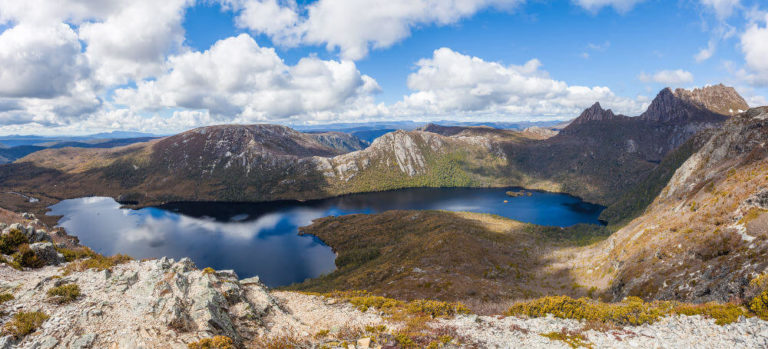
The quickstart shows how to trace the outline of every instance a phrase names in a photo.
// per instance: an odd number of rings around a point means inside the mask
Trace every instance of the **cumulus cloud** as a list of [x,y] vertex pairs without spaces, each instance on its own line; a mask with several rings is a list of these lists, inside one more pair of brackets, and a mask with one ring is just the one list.
[[167,54],[181,49],[184,38],[184,30],[182,26],[184,10],[193,1],[189,0],[137,0],[126,3],[105,17],[103,21],[82,23],[79,28],[79,35],[87,44],[86,54],[96,68],[96,79],[109,85],[124,83],[130,80],[148,77],[161,72]]
[[355,60],[364,58],[371,48],[386,48],[411,35],[412,28],[427,25],[444,25],[451,24],[490,7],[509,8],[525,0],[331,0],[320,0],[307,6],[304,10],[305,16],[299,16],[294,2],[280,5],[276,0],[222,0],[236,9],[240,9],[237,19],[238,25],[256,32],[269,35],[273,40],[284,45],[293,45],[300,43],[326,45],[329,50],[338,49],[342,58]]
[[44,27],[21,24],[7,30],[0,35],[0,96],[11,97],[23,97],[46,98],[56,97],[67,93],[75,82],[88,74],[86,63],[80,53],[81,47],[76,34],[67,25],[59,23],[54,25]]
[[693,74],[687,71],[680,69],[675,70],[663,70],[659,71],[652,75],[649,75],[645,73],[641,73],[638,77],[638,79],[644,82],[653,82],[669,86],[673,86],[693,82]]
[[136,89],[117,89],[115,101],[137,110],[158,110],[164,108],[180,108],[208,110],[213,115],[227,115],[247,121],[264,121],[295,118],[300,118],[311,113],[335,110],[378,91],[379,87],[374,79],[360,73],[352,61],[327,61],[312,57],[303,58],[294,66],[287,66],[273,49],[261,47],[246,33],[217,42],[206,52],[189,52],[169,58],[168,71],[155,80],[139,82]]
[[408,77],[408,87],[416,92],[407,96],[395,106],[395,110],[435,115],[478,114],[494,114],[498,116],[533,115],[576,115],[584,108],[598,101],[618,111],[631,114],[639,112],[643,107],[640,102],[631,99],[616,97],[608,87],[569,86],[567,83],[550,78],[547,72],[540,69],[542,63],[534,58],[522,65],[505,65],[462,54],[447,48],[441,48],[434,51],[432,57],[420,60],[417,64],[418,70]]
[[715,12],[715,14],[719,20],[724,20],[728,18],[733,14],[735,9],[740,5],[740,0],[701,0],[701,4]]
[[617,12],[621,13],[625,13],[632,9],[635,5],[645,0],[574,0],[575,3],[587,10],[591,12],[596,12],[600,11],[603,7],[613,7]]
[[743,52],[746,65],[748,70],[741,73],[746,80],[756,85],[768,85],[768,13],[764,13],[761,19],[750,24],[740,38],[741,50]]

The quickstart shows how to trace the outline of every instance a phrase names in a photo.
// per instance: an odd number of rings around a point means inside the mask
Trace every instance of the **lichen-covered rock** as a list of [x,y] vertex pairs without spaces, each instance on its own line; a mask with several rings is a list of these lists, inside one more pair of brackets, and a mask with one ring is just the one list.
[[30,249],[34,252],[37,257],[38,258],[44,261],[45,265],[57,265],[65,261],[64,256],[57,252],[52,242],[37,242],[29,245]]
[[[163,259],[140,262],[136,261],[116,266],[110,270],[75,272],[63,277],[53,278],[59,271],[53,267],[23,272],[0,266],[0,289],[14,289],[14,303],[24,308],[39,309],[50,316],[35,336],[29,336],[15,345],[24,348],[43,347],[44,341],[50,342],[52,337],[61,347],[95,348],[108,347],[117,343],[119,348],[154,347],[186,348],[187,343],[216,335],[223,335],[233,339],[238,343],[251,339],[265,331],[262,319],[280,307],[259,282],[246,281],[246,285],[241,284],[233,271],[205,273],[197,269],[188,258],[177,261]],[[52,287],[69,283],[78,285],[82,295],[77,301],[61,306],[47,301],[46,291]],[[46,258],[56,258],[48,254],[55,250],[50,242],[29,245],[38,253]]]

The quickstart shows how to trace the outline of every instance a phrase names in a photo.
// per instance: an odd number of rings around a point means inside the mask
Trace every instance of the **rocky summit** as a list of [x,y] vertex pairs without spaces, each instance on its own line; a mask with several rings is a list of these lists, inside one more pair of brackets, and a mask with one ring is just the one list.
[[[18,338],[11,335],[0,336],[0,348],[187,348],[214,338],[227,338],[233,346],[257,348],[274,347],[299,348],[384,348],[397,343],[397,337],[386,334],[411,326],[372,307],[365,310],[346,301],[334,297],[268,290],[255,278],[239,280],[232,271],[199,270],[187,259],[176,261],[163,258],[149,261],[133,261],[102,270],[91,269],[65,273],[66,267],[49,266],[33,271],[20,271],[0,265],[0,293],[13,291],[13,299],[3,302],[1,322],[11,323],[11,314],[22,311],[44,314],[45,319],[34,334]],[[584,322],[551,317],[535,318],[484,316],[462,314],[428,320],[420,331],[441,339],[445,348],[470,347],[497,348],[521,347],[544,348],[568,347],[567,343],[552,338],[551,333],[578,336],[586,343],[605,348],[653,348],[661,346],[724,348],[762,347],[768,345],[768,322],[752,318],[742,318],[724,327],[700,316],[669,316],[649,325],[613,328],[609,330],[584,329]],[[50,291],[67,285],[77,285],[78,294],[65,303],[55,300]]]

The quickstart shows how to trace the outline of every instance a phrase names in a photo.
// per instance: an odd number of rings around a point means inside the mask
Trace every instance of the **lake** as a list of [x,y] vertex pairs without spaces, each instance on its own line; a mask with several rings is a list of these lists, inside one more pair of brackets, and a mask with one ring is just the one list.
[[58,223],[70,234],[78,237],[83,245],[105,255],[121,253],[137,258],[156,258],[164,256],[177,259],[189,256],[200,268],[233,269],[242,278],[258,275],[265,284],[272,287],[287,285],[334,271],[335,256],[331,249],[313,236],[298,236],[298,228],[310,224],[312,220],[322,217],[359,213],[373,213],[396,209],[430,209],[490,213],[526,222],[544,225],[568,226],[580,223],[600,224],[597,218],[604,207],[586,203],[575,197],[563,194],[532,191],[530,196],[509,197],[505,193],[510,188],[416,188],[384,192],[356,194],[307,202],[288,201],[261,203],[216,203],[204,202],[176,203],[134,210],[124,208],[112,198],[92,197],[64,200],[50,207],[49,214],[63,216]]

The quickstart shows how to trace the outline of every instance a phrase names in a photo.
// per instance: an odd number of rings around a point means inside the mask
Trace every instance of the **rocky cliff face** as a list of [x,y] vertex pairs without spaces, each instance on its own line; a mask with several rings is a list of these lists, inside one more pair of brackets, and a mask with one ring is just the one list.
[[364,171],[374,166],[382,166],[388,168],[395,168],[404,175],[411,177],[426,173],[428,169],[428,163],[427,158],[441,155],[454,150],[449,146],[461,144],[471,147],[480,147],[491,151],[492,145],[488,140],[481,137],[446,137],[431,132],[421,131],[396,131],[377,138],[367,149],[330,158],[314,158],[318,168],[325,177],[332,177],[347,181]]
[[606,110],[602,108],[599,102],[597,102],[588,108],[583,111],[582,114],[570,123],[570,125],[582,124],[587,122],[600,121],[623,120],[628,119],[628,117],[620,114],[618,115],[614,114],[610,109]]
[[345,153],[364,149],[371,144],[357,137],[347,133],[337,132],[324,132],[322,133],[310,133],[309,135],[320,143],[337,150],[341,153]]
[[713,131],[704,144],[677,169],[667,185],[645,213],[614,234],[598,248],[610,252],[601,263],[598,257],[594,263],[601,264],[592,273],[610,276],[609,268],[618,271],[610,287],[615,300],[628,295],[665,299],[678,299],[698,301],[726,301],[732,298],[749,299],[749,281],[768,269],[768,208],[765,204],[768,190],[768,108],[756,108],[732,117],[721,127]]
[[731,116],[744,111],[749,108],[745,100],[732,88],[721,84],[691,90],[666,88],[659,93],[647,110],[638,118],[651,121],[669,123],[676,123],[694,121],[722,121],[727,116]]

